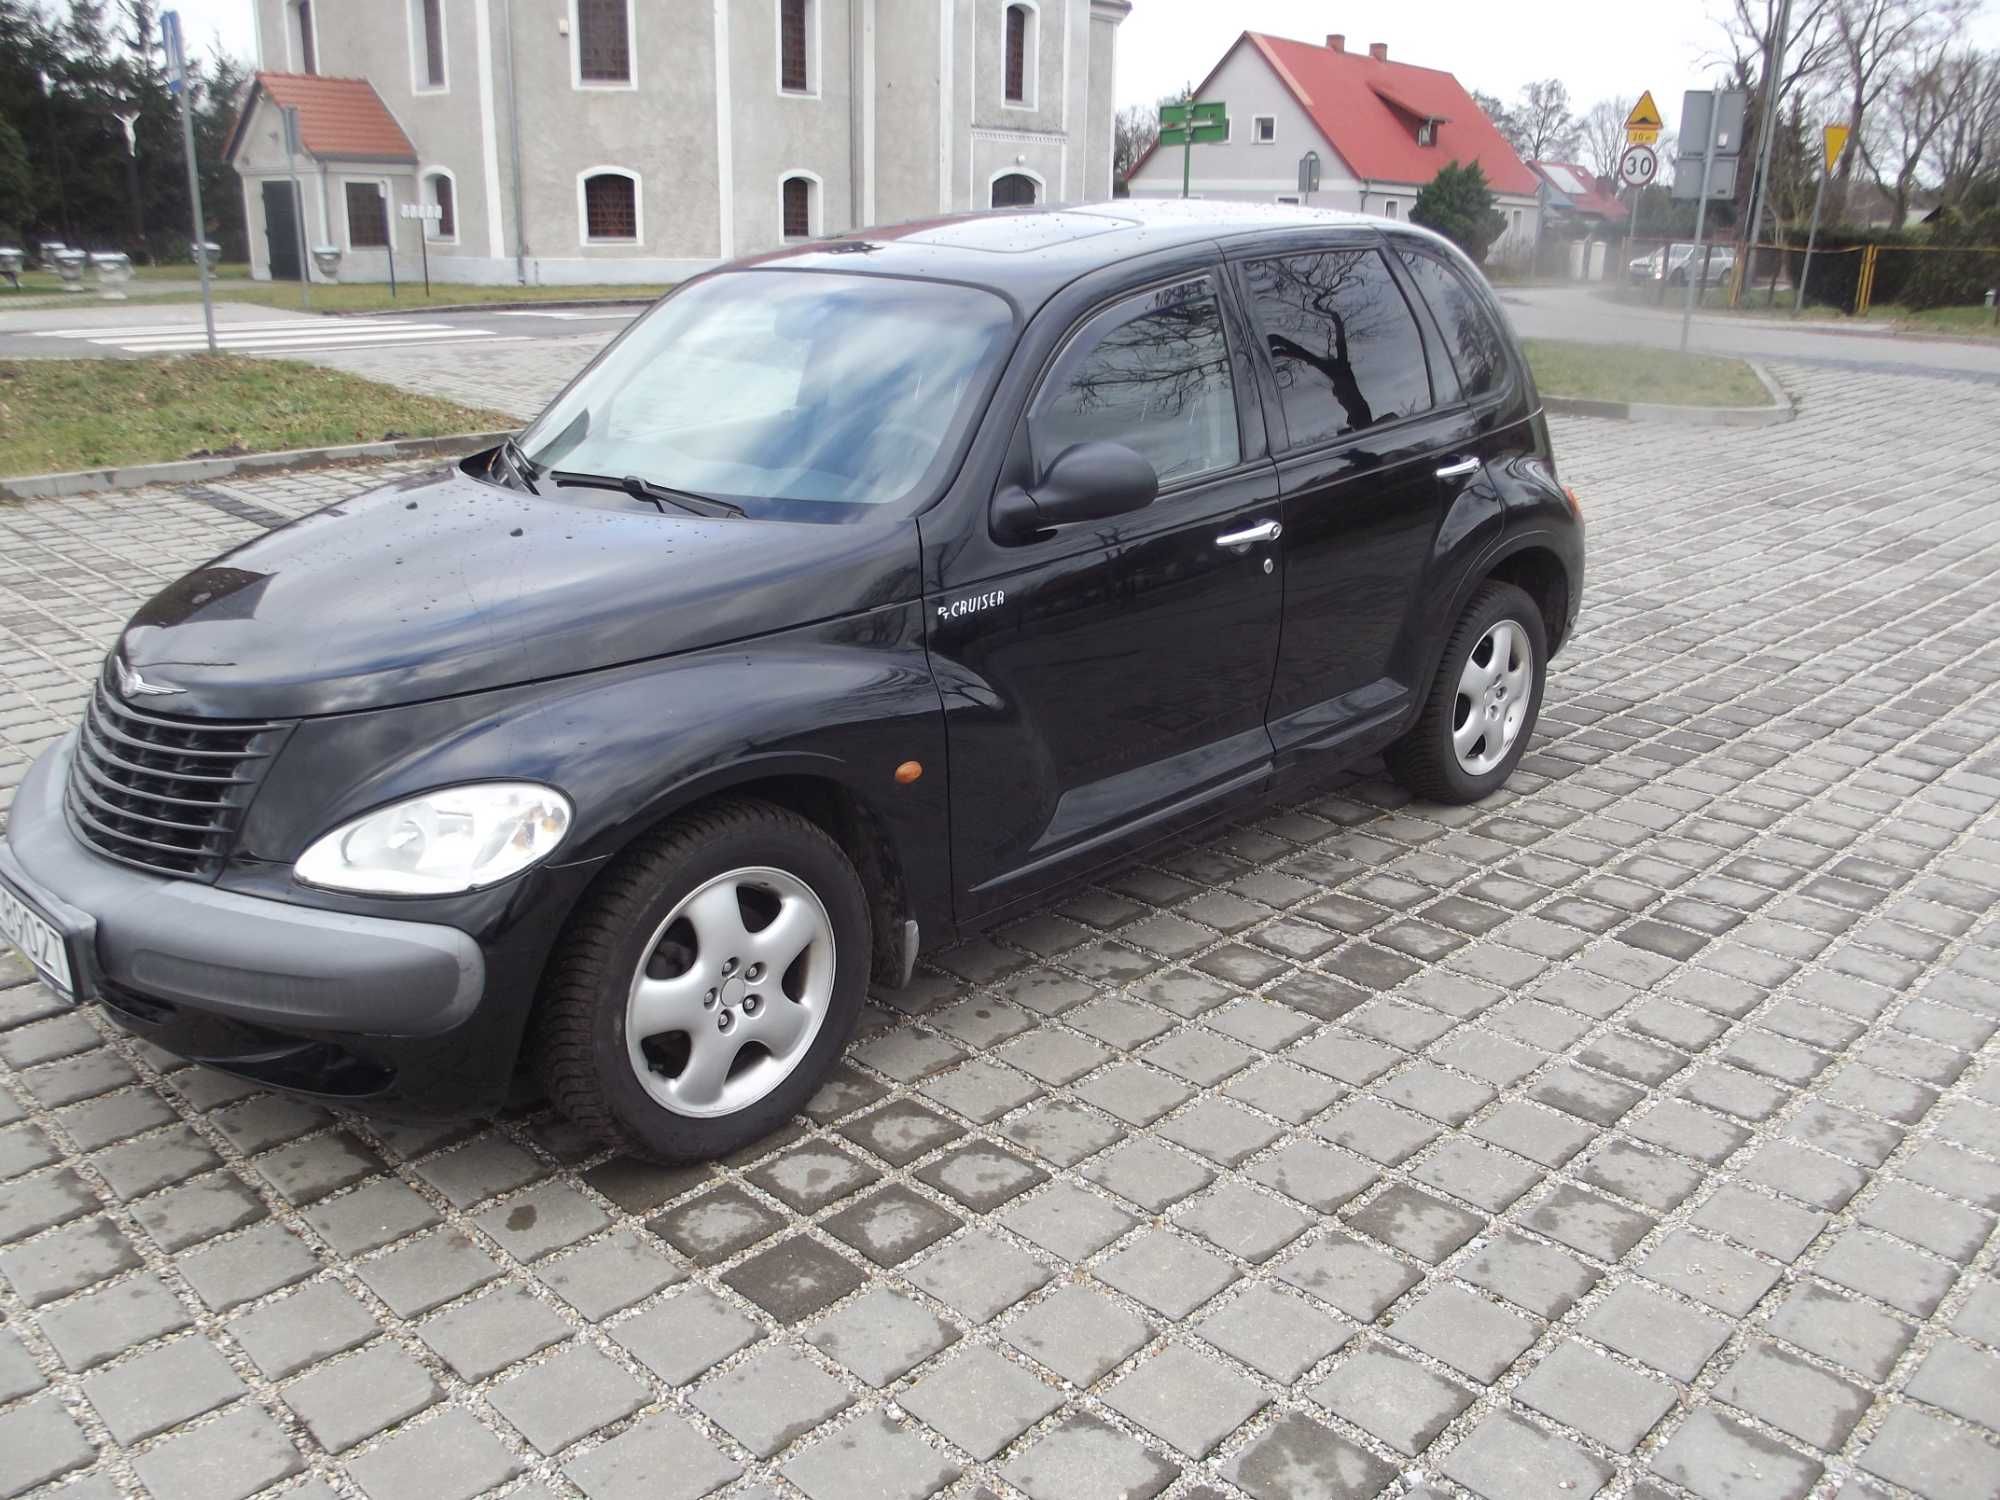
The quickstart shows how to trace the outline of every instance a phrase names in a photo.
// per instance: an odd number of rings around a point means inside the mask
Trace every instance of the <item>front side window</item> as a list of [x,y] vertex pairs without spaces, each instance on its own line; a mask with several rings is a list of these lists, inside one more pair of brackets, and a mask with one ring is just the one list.
[[442,13],[442,0],[419,0],[420,39],[422,47],[425,87],[442,88],[446,83],[445,60],[445,44]]
[[1035,462],[1043,470],[1064,450],[1077,443],[1107,439],[1131,447],[1152,464],[1162,487],[1237,465],[1241,448],[1229,355],[1216,288],[1205,278],[1142,296],[1100,317],[1059,358],[1029,423]]
[[585,237],[592,241],[635,241],[638,237],[637,183],[631,176],[607,172],[591,176],[584,181]]
[[1299,448],[1360,431],[1430,408],[1432,396],[1419,329],[1382,256],[1373,248],[1328,251],[1253,262],[1246,268],[1253,301],[1274,365],[1291,446]]
[[1009,5],[1005,13],[1004,59],[1004,96],[1008,103],[1026,103],[1027,50],[1029,26],[1029,11],[1025,5]]
[[629,83],[632,79],[628,0],[576,0],[578,70],[584,83]]
[[385,248],[389,244],[386,202],[380,186],[372,182],[348,182],[344,188],[350,248]]
[[782,185],[782,232],[785,239],[804,239],[811,235],[811,214],[812,182],[805,177],[793,176],[785,179]]
[[809,69],[807,0],[780,0],[780,87],[788,92],[806,92],[810,90]]
[[1439,325],[1466,398],[1474,401],[1504,384],[1508,365],[1507,342],[1480,298],[1459,273],[1431,254],[1407,250],[1401,252],[1404,263]]
[[886,276],[774,271],[737,271],[699,278],[659,303],[575,382],[521,438],[537,468],[645,478],[661,485],[734,499],[756,517],[841,521],[874,506],[921,503],[938,491],[1014,340],[1013,315],[1003,299],[976,288]]
[[455,213],[455,193],[452,179],[441,173],[431,176],[430,183],[432,204],[438,209],[438,216],[432,223],[431,235],[434,239],[451,240],[456,238]]

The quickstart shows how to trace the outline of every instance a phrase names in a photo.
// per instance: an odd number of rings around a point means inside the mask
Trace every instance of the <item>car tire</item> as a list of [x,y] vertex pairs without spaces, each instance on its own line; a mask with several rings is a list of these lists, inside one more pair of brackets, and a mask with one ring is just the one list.
[[1386,752],[1389,768],[1398,781],[1416,795],[1448,805],[1480,801],[1504,784],[1525,752],[1537,720],[1546,677],[1547,634],[1539,608],[1523,590],[1505,582],[1487,581],[1474,593],[1447,643],[1414,726]]
[[558,1109],[610,1147],[658,1163],[685,1163],[725,1155],[779,1128],[798,1113],[846,1047],[864,1004],[870,961],[870,915],[861,880],[841,848],[818,826],[791,811],[756,800],[733,800],[702,808],[644,837],[602,876],[569,922],[544,974],[532,1046],[544,1087]]

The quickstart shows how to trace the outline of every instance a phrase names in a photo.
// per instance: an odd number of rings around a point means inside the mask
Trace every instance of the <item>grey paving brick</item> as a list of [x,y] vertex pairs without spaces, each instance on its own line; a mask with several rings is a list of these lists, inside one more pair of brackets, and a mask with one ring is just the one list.
[[1444,1466],[1444,1473],[1489,1500],[1540,1500],[1560,1494],[1593,1495],[1614,1475],[1614,1469],[1577,1445],[1503,1411],[1485,1418],[1451,1453]]
[[1104,1398],[1108,1405],[1192,1458],[1202,1458],[1266,1404],[1265,1392],[1222,1362],[1178,1344],[1171,1344],[1147,1357],[1110,1387]]
[[569,1336],[572,1328],[546,1303],[511,1282],[432,1316],[416,1327],[421,1339],[467,1381],[478,1381]]
[[1690,1413],[1653,1457],[1650,1469],[1710,1500],[1802,1500],[1822,1471],[1822,1466],[1769,1439],[1753,1429],[1702,1407]]
[[975,1230],[934,1250],[908,1268],[908,1280],[974,1322],[985,1322],[1050,1280],[1050,1273],[1032,1258],[989,1231]]
[[788,1148],[762,1163],[748,1179],[800,1213],[813,1213],[878,1180],[880,1173],[852,1154],[825,1140],[808,1140]]
[[[278,1424],[260,1408],[245,1402],[212,1421],[165,1437],[134,1460],[135,1471],[149,1494],[160,1500],[236,1500],[298,1472],[304,1466],[301,1457]],[[433,1488],[430,1494],[441,1495],[442,1489]]]
[[730,1355],[756,1341],[761,1332],[759,1325],[708,1288],[696,1285],[676,1292],[653,1306],[608,1326],[606,1332],[669,1385],[686,1385]]
[[782,1323],[791,1324],[815,1314],[862,1284],[865,1278],[861,1270],[822,1241],[802,1233],[761,1250],[723,1276],[726,1283]]
[[1675,1390],[1666,1381],[1635,1371],[1572,1340],[1558,1345],[1540,1360],[1513,1393],[1518,1400],[1616,1451],[1631,1452],[1675,1402]]
[[1351,1237],[1336,1234],[1317,1241],[1287,1257],[1276,1267],[1279,1278],[1362,1322],[1370,1322],[1421,1279],[1419,1273],[1385,1253]]
[[223,1357],[202,1337],[180,1339],[96,1372],[85,1381],[84,1390],[116,1441],[130,1445],[179,1423],[185,1422],[238,1398],[246,1388]]
[[1991,1432],[2000,1431],[2000,1354],[1983,1351],[1948,1337],[1932,1346],[1905,1386],[1906,1394],[1950,1412]]
[[609,1222],[609,1216],[588,1196],[563,1182],[546,1182],[479,1213],[476,1223],[514,1257],[526,1263],[594,1234]]
[[0,1413],[0,1494],[14,1496],[92,1462],[97,1452],[52,1392]]
[[10,1403],[43,1387],[45,1381],[33,1357],[16,1333],[0,1326],[0,1405]]
[[1526,1214],[1525,1225],[1595,1260],[1619,1262],[1655,1225],[1652,1216],[1626,1207],[1600,1195],[1589,1193],[1566,1183],[1559,1183]]
[[1406,1455],[1420,1454],[1473,1399],[1468,1391],[1435,1375],[1413,1360],[1375,1347],[1366,1347],[1345,1355],[1332,1371],[1307,1392],[1311,1399]]
[[1082,1261],[1119,1237],[1136,1221],[1132,1214],[1103,1198],[1068,1183],[1056,1182],[1046,1190],[1012,1203],[997,1216],[1009,1228],[1053,1254],[1072,1261]]
[[1931,1500],[1977,1500],[1994,1492],[1995,1479],[2000,1477],[2000,1449],[1973,1432],[1915,1406],[1893,1405],[1876,1434],[1856,1460],[1863,1470],[1911,1489]]
[[1221,1258],[1168,1231],[1155,1228],[1144,1231],[1094,1268],[1095,1277],[1168,1317],[1183,1318],[1237,1278],[1234,1269]]
[[1536,1324],[1503,1304],[1446,1283],[1432,1288],[1399,1314],[1390,1326],[1393,1337],[1438,1359],[1475,1380],[1490,1384],[1538,1339]]
[[110,1220],[95,1218],[76,1222],[0,1252],[0,1272],[28,1306],[33,1307],[77,1291],[139,1265],[139,1257]]
[[697,1266],[713,1265],[771,1236],[784,1226],[783,1218],[734,1185],[723,1185],[678,1205],[647,1221],[647,1227]]
[[1828,1216],[1781,1199],[1756,1193],[1732,1182],[1717,1189],[1695,1213],[1692,1223],[1719,1233],[1739,1244],[1789,1262],[1796,1260],[1829,1223]]
[[306,1244],[279,1223],[266,1221],[228,1238],[215,1241],[183,1254],[178,1261],[180,1272],[211,1310],[220,1313],[304,1279],[320,1268],[319,1258]]
[[1962,1264],[1969,1262],[1990,1237],[1995,1225],[1994,1217],[1893,1177],[1879,1182],[1858,1215],[1860,1222]]
[[321,1200],[306,1210],[304,1217],[342,1255],[356,1255],[377,1248],[438,1222],[439,1217],[431,1204],[404,1183],[387,1178],[373,1180],[351,1192]]
[[916,1177],[976,1213],[987,1213],[1046,1180],[1049,1174],[1013,1153],[985,1141],[957,1145],[916,1172]]
[[946,1486],[961,1473],[959,1466],[878,1411],[859,1415],[812,1444],[784,1467],[786,1476],[813,1500],[924,1500]]
[[82,1371],[146,1341],[188,1327],[193,1321],[184,1305],[158,1277],[145,1273],[94,1289],[38,1316],[40,1330],[68,1369]]
[[598,1321],[686,1278],[687,1272],[649,1237],[629,1229],[622,1229],[537,1263],[536,1273],[544,1283],[585,1317]]
[[887,1288],[875,1287],[823,1316],[805,1331],[805,1337],[831,1359],[873,1386],[885,1386],[959,1338],[957,1330],[915,1300]]
[[1552,1320],[1559,1316],[1594,1284],[1599,1274],[1572,1254],[1509,1232],[1495,1237],[1462,1266],[1459,1274],[1466,1280],[1495,1293],[1518,1306]]
[[1177,1216],[1175,1223],[1222,1249],[1245,1260],[1256,1262],[1267,1260],[1303,1233],[1313,1220],[1284,1200],[1257,1192],[1235,1179],[1224,1181]]
[[464,1408],[453,1404],[419,1422],[400,1427],[380,1444],[346,1461],[347,1470],[372,1500],[461,1500],[505,1482],[521,1470],[514,1455]]
[[156,1244],[165,1252],[173,1253],[267,1217],[266,1206],[256,1193],[231,1174],[219,1172],[172,1188],[133,1206],[133,1212]]
[[1379,1174],[1371,1164],[1356,1156],[1312,1140],[1293,1141],[1246,1167],[1247,1176],[1320,1213],[1330,1213],[1372,1185]]
[[767,1458],[851,1403],[847,1391],[810,1360],[785,1346],[763,1348],[744,1362],[711,1377],[693,1391],[692,1403],[758,1456]]
[[548,1359],[530,1365],[498,1382],[487,1396],[494,1408],[542,1453],[554,1454],[586,1435],[632,1414],[653,1398],[649,1388],[595,1348],[574,1343]]
[[1752,1343],[1723,1372],[1712,1394],[1823,1451],[1836,1452],[1867,1409],[1871,1399],[1865,1388],[1819,1369],[1802,1358],[1773,1345]]
[[1792,1291],[1772,1315],[1767,1325],[1770,1331],[1804,1349],[1876,1381],[1885,1379],[1916,1332],[1910,1325],[1868,1303],[1816,1285],[1802,1284]]
[[744,1471],[680,1414],[670,1410],[654,1413],[616,1437],[572,1461],[563,1472],[591,1500],[634,1500],[641,1495],[663,1500],[700,1500]]
[[990,1459],[1022,1433],[1062,1404],[1062,1392],[1030,1369],[986,1347],[972,1347],[956,1353],[900,1396],[900,1405],[978,1460]]
[[1842,1233],[1815,1262],[1813,1270],[1820,1276],[1921,1318],[1928,1316],[1951,1286],[1955,1276],[1948,1264],[1926,1256],[1887,1237],[1868,1230],[1851,1229]]
[[350,1356],[320,1366],[282,1389],[286,1403],[327,1451],[339,1453],[426,1410],[443,1394],[431,1374],[406,1351],[392,1342],[383,1342]]
[[1440,1263],[1485,1228],[1485,1221],[1476,1215],[1407,1185],[1395,1182],[1381,1191],[1347,1216],[1350,1224],[1373,1238],[1431,1264]]
[[1046,1100],[1002,1123],[1001,1133],[1037,1159],[1062,1167],[1072,1166],[1119,1139],[1122,1131],[1104,1118],[1066,1099]]
[[0,1186],[0,1243],[12,1242],[99,1209],[97,1193],[72,1171],[65,1167],[56,1172],[13,1181]]
[[1257,1500],[1289,1500],[1308,1495],[1331,1500],[1364,1500],[1385,1493],[1396,1477],[1396,1470],[1364,1448],[1301,1413],[1286,1410],[1229,1462],[1224,1471],[1231,1481]]
[[1741,1251],[1684,1231],[1675,1231],[1664,1238],[1639,1265],[1640,1274],[1656,1282],[1675,1289],[1726,1314],[1742,1316],[1779,1280],[1780,1271]]
[[1180,1469],[1101,1419],[1079,1411],[1068,1416],[1002,1467],[1003,1477],[1035,1500],[1152,1500],[1178,1477]]
[[499,1276],[500,1268],[469,1236],[449,1228],[435,1230],[357,1266],[356,1273],[399,1317],[414,1318]]
[[1069,1284],[1008,1321],[1000,1331],[1009,1344],[1078,1386],[1089,1386],[1147,1342],[1152,1334],[1145,1320],[1110,1297],[1086,1287]]
[[1728,1320],[1657,1291],[1641,1281],[1622,1282],[1593,1307],[1578,1327],[1590,1338],[1684,1383],[1690,1383],[1729,1337],[1732,1325]]
[[276,1380],[366,1341],[381,1329],[365,1304],[339,1282],[321,1280],[282,1298],[238,1315],[229,1321],[228,1329],[266,1377]]

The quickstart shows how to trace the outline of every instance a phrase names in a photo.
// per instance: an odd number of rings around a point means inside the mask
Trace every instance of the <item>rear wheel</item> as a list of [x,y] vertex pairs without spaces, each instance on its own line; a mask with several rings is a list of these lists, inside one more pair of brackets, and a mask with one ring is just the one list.
[[864,1002],[870,943],[868,908],[859,878],[840,848],[816,824],[770,804],[743,800],[705,809],[642,841],[606,875],[576,915],[544,978],[536,1052],[546,1088],[559,1109],[618,1149],[658,1161],[687,1161],[725,1154],[777,1128],[796,1114],[843,1050]]
[[1393,775],[1412,792],[1440,803],[1470,803],[1484,798],[1504,784],[1524,753],[1538,715],[1545,680],[1546,632],[1539,610],[1526,592],[1510,584],[1490,580],[1475,593],[1448,642],[1420,715],[1408,733],[1386,755]]

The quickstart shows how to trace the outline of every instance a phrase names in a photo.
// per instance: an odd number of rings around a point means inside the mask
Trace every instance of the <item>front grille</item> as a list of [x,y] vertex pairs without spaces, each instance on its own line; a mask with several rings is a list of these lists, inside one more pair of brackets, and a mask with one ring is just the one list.
[[245,810],[290,725],[284,722],[195,720],[137,710],[117,697],[106,671],[85,714],[64,799],[71,825],[79,838],[102,854],[124,863],[196,879],[214,879],[231,849]]

